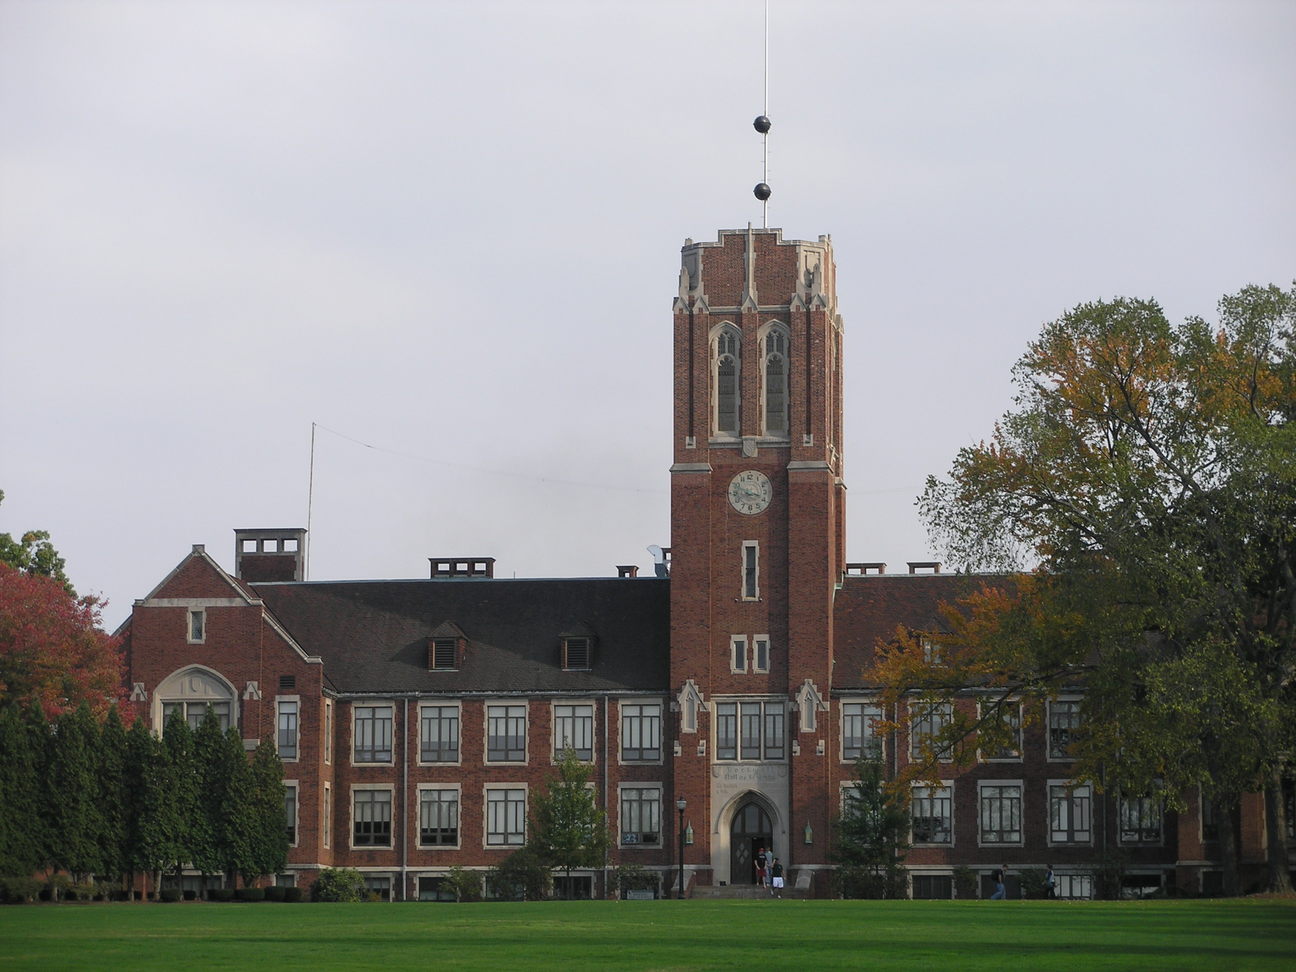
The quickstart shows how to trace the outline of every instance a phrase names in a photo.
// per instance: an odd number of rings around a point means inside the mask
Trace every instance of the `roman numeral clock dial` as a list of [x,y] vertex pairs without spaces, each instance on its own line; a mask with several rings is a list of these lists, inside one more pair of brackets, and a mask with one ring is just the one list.
[[770,504],[772,497],[772,486],[768,477],[758,470],[744,470],[733,477],[728,488],[728,498],[731,505],[737,512],[747,515],[755,515],[763,512]]

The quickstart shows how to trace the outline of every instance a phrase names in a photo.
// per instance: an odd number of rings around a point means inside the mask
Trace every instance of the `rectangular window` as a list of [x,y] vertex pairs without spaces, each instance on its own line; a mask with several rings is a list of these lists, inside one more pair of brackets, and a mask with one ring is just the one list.
[[526,762],[526,715],[527,707],[523,705],[488,705],[487,710],[487,760],[493,762]]
[[353,845],[357,847],[390,847],[392,843],[392,792],[386,788],[379,790],[357,790],[353,792]]
[[953,879],[951,875],[932,875],[914,874],[912,881],[912,899],[917,900],[947,900],[953,898]]
[[757,541],[744,541],[742,547],[742,599],[747,600],[757,600],[759,596],[759,545]]
[[766,635],[756,635],[753,640],[753,671],[760,673],[765,673],[769,671],[770,664],[769,639]]
[[525,840],[526,790],[521,788],[499,789],[487,790],[487,829],[486,842],[488,846],[521,846]]
[[621,791],[621,844],[626,845],[660,845],[661,839],[660,823],[661,817],[661,789],[657,786],[622,786]]
[[980,783],[979,788],[980,839],[982,844],[1022,844],[1022,788],[1020,783]]
[[579,760],[590,761],[593,757],[592,743],[594,710],[592,704],[555,704],[554,709],[554,755],[557,760],[565,750],[571,749]]
[[459,795],[456,789],[421,789],[419,794],[420,798],[420,820],[419,843],[423,846],[457,846],[459,839]]
[[1201,838],[1202,842],[1219,840],[1219,826],[1214,803],[1205,793],[1199,793],[1200,806]]
[[745,636],[731,636],[731,671],[737,673],[747,672],[747,640]]
[[227,701],[191,701],[187,702],[163,702],[162,708],[163,718],[163,728],[173,713],[178,712],[183,716],[191,729],[195,731],[200,727],[209,709],[215,717],[222,732],[229,729],[231,724],[231,703]]
[[716,760],[748,761],[785,759],[786,715],[786,703],[774,701],[719,702],[715,704],[716,748]]
[[367,706],[356,705],[354,709],[354,762],[359,763],[392,762],[393,710],[389,705]]
[[421,706],[420,711],[420,761],[426,763],[457,763],[459,759],[460,711],[458,705],[445,705],[443,706]]
[[1132,797],[1122,796],[1120,800],[1120,839],[1121,843],[1159,844],[1162,839],[1162,807],[1160,798],[1154,796]]
[[1054,701],[1049,704],[1049,759],[1070,759],[1070,749],[1080,725],[1080,703],[1076,701]]
[[1092,875],[1088,874],[1057,874],[1055,878],[1056,887],[1054,892],[1059,899],[1074,899],[1087,900],[1093,898]]
[[[911,722],[910,729],[911,757],[915,759],[922,758],[925,749],[940,745],[939,736],[952,722],[952,706],[948,703],[918,703],[911,708]],[[940,761],[947,762],[952,759],[952,754],[946,750],[938,756]]]
[[332,825],[332,813],[333,809],[331,783],[325,782],[323,786],[323,793],[321,801],[321,833],[323,847],[327,848],[331,847]]
[[981,758],[990,761],[1016,761],[1021,759],[1021,708],[1018,702],[1002,702],[997,709],[991,704],[983,704],[981,712],[982,720],[997,720],[997,725],[991,725],[987,734],[987,745],[981,748]]
[[290,846],[296,846],[297,842],[297,785],[293,783],[285,783],[284,788],[285,799],[284,797],[285,823],[288,842]]
[[911,820],[913,844],[952,844],[952,785],[947,784],[940,786],[916,786],[911,789]]
[[333,755],[333,703],[326,700],[324,704],[324,763],[331,763]]
[[880,706],[868,703],[848,702],[842,704],[842,716],[843,760],[852,762],[861,757],[872,760],[880,760],[882,756],[882,740],[875,732],[875,724],[882,719],[883,714]]
[[1051,844],[1090,844],[1092,840],[1092,788],[1088,785],[1072,785],[1064,781],[1049,784],[1050,840]]
[[659,761],[661,757],[661,703],[639,704],[622,703],[620,707],[621,721],[621,758],[623,762]]
[[366,874],[364,878],[365,887],[371,900],[375,898],[384,901],[391,901],[391,876]]
[[205,639],[205,609],[193,609],[188,612],[188,643],[202,643]]
[[299,703],[295,700],[281,700],[277,700],[277,749],[279,757],[283,760],[296,760],[298,753],[298,717]]

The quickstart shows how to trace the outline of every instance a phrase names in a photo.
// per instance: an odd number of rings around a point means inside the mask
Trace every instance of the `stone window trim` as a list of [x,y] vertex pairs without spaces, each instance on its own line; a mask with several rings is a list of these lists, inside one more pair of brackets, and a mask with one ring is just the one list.
[[[846,698],[839,701],[838,707],[841,714],[840,723],[840,762],[853,765],[861,753],[873,759],[884,760],[886,753],[886,739],[877,733],[873,724],[885,718],[885,710],[877,699],[863,697],[859,698]],[[856,738],[860,744],[857,748],[849,744]]]
[[791,340],[789,327],[781,321],[770,321],[760,327],[758,334],[759,347],[761,354],[761,430],[764,437],[776,439],[789,439],[790,421]]
[[752,635],[752,673],[767,674],[770,669],[770,640],[769,635],[764,633]]
[[[943,778],[936,787],[922,781],[913,783],[910,790],[910,823],[912,844],[916,847],[954,847],[956,838],[955,816],[956,806],[954,799],[955,780]],[[915,819],[940,819],[942,815],[934,811],[944,811],[943,817],[948,822],[944,832],[948,834],[948,839],[937,839],[921,840],[924,830],[922,826],[914,826]],[[929,812],[919,813],[924,810]]]
[[712,700],[714,761],[722,763],[784,763],[789,759],[788,704],[787,698],[760,696],[738,696]]
[[[483,784],[482,846],[485,850],[510,852],[525,845],[529,810],[529,784],[525,782],[502,782]],[[498,823],[506,829],[500,830],[491,830]],[[492,799],[493,794],[506,794],[501,798]],[[521,793],[520,806],[516,796]],[[491,839],[498,834],[502,839]]]
[[1053,847],[1093,847],[1094,827],[1093,821],[1094,793],[1092,785],[1067,779],[1050,779],[1045,783],[1049,826],[1048,846]]
[[1064,695],[1049,701],[1047,705],[1045,735],[1046,759],[1050,762],[1073,762],[1073,757],[1063,750],[1064,738],[1068,739],[1081,725],[1080,707],[1081,699],[1079,695]]
[[200,722],[207,705],[217,707],[218,717],[222,711],[227,715],[225,728],[241,726],[241,717],[238,693],[231,682],[214,669],[200,664],[185,665],[163,678],[153,691],[150,712],[155,730],[159,736],[163,734],[167,709],[179,704],[193,726]]
[[202,607],[189,607],[186,613],[186,639],[188,644],[204,644],[206,640],[206,609]]
[[[977,781],[977,822],[978,846],[985,848],[1024,847],[1025,804],[1026,792],[1023,779],[993,779]],[[1002,839],[990,835],[1004,835]]]
[[[490,765],[525,765],[529,762],[530,725],[530,702],[521,700],[491,702],[484,702],[483,763]],[[493,728],[503,731],[493,733]],[[514,731],[520,729],[520,737]],[[520,747],[514,744],[520,739]]]
[[[396,834],[395,783],[357,783],[350,786],[350,798],[349,845],[351,850],[368,851],[386,851],[394,848]],[[357,824],[368,823],[373,826],[375,836],[382,833],[380,813],[386,806],[386,843],[357,842]],[[388,797],[387,801],[363,799],[357,799],[360,794],[375,794],[386,793]],[[369,806],[367,811],[358,812],[358,808]],[[368,816],[368,820],[360,820],[361,815]]]
[[741,436],[742,408],[742,335],[738,327],[731,321],[724,321],[712,328],[710,334],[710,409],[711,413],[710,430],[712,439],[733,440]]
[[748,669],[748,638],[744,635],[730,635],[730,673],[746,673]]
[[[289,832],[289,847],[297,847],[300,839],[300,788],[299,781],[295,779],[284,779],[283,783],[285,790],[285,824]],[[292,794],[292,819],[288,820],[287,816],[288,810],[288,794],[290,790]]]
[[[618,846],[622,849],[659,849],[664,846],[665,836],[663,828],[666,819],[664,802],[666,791],[664,784],[659,781],[624,781],[618,784],[617,801],[617,828]],[[626,819],[627,799],[631,793],[637,791],[645,794],[656,790],[656,831],[643,827],[644,820],[639,820],[640,826],[638,830],[631,826],[635,821]],[[637,802],[641,805],[650,804],[652,800],[641,797],[638,801],[630,800],[630,806]],[[627,842],[626,837],[628,833],[636,834],[636,839]],[[643,839],[650,835],[656,839]]]
[[[420,850],[441,851],[459,850],[462,846],[463,831],[462,826],[462,790],[460,782],[452,783],[418,783],[417,788],[417,801],[416,845]],[[455,839],[453,843],[424,843],[424,792],[454,793]]]
[[[418,726],[418,745],[416,766],[462,766],[463,745],[462,732],[462,703],[458,700],[438,700],[434,701],[420,701],[417,708]],[[438,722],[437,746],[429,746],[433,741],[426,721],[433,718]],[[441,737],[453,722],[454,742],[452,747]],[[428,753],[448,754],[453,750],[453,758],[428,758]]]
[[327,849],[331,847],[333,820],[333,794],[331,781],[324,781],[322,785],[320,808],[321,842],[323,848]]
[[1119,793],[1117,804],[1117,835],[1119,844],[1125,846],[1159,847],[1165,845],[1165,811],[1163,799],[1159,795],[1129,796]]
[[[1016,699],[1005,699],[999,705],[1000,712],[1008,712],[1009,727],[1016,729],[1016,745],[994,754],[982,749],[978,741],[977,757],[979,762],[998,763],[1020,763],[1023,759],[1023,732],[1022,703]],[[978,702],[978,717],[984,719],[993,703]]]
[[334,704],[332,699],[323,699],[323,762],[327,765],[332,764],[334,744]]
[[301,697],[297,695],[280,695],[275,697],[275,733],[276,751],[283,763],[295,763],[299,760],[301,732]]
[[[362,704],[352,703],[350,709],[352,728],[350,753],[352,766],[394,765],[396,707],[394,702],[386,701],[366,702]],[[376,758],[361,758],[361,754],[372,755]],[[384,751],[387,758],[381,758]]]
[[618,700],[618,742],[617,749],[619,765],[664,765],[665,714],[667,707],[660,698],[624,698]]
[[[909,747],[908,752],[911,759],[919,758],[921,745],[924,739],[939,732],[953,720],[953,704],[946,702],[929,703],[925,702],[910,702],[909,707]],[[953,761],[955,755],[951,750],[938,757],[938,762],[949,763]]]
[[760,542],[756,540],[743,540],[741,546],[741,572],[740,601],[760,601]]

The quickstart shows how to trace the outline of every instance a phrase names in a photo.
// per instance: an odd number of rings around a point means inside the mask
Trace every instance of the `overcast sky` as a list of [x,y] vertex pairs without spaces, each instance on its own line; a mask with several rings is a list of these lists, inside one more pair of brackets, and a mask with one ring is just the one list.
[[[762,0],[642,2],[270,2],[0,0],[0,532],[48,529],[79,591],[106,594],[110,629],[198,542],[232,570],[234,527],[306,526],[312,423],[316,423],[310,576],[314,579],[425,577],[428,556],[496,556],[498,576],[606,576],[669,542],[671,313],[682,242],[760,221],[761,143],[750,122],[763,109]],[[790,239],[833,235],[846,334],[848,559],[903,563],[932,556],[912,502],[928,474],[946,472],[957,449],[986,437],[1012,397],[1008,370],[1043,323],[1084,300],[1122,295],[1158,298],[1172,318],[1212,313],[1219,295],[1296,275],[1296,1],[954,2],[771,2],[769,223]]]

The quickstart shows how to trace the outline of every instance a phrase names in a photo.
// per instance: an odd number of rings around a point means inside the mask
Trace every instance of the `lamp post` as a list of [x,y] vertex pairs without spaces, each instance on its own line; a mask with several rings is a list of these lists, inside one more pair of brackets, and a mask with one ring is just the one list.
[[684,827],[684,814],[688,803],[683,797],[679,797],[676,802],[679,820],[678,831],[678,892],[677,897],[682,900],[685,896],[684,891],[684,863],[683,859],[685,842]]

